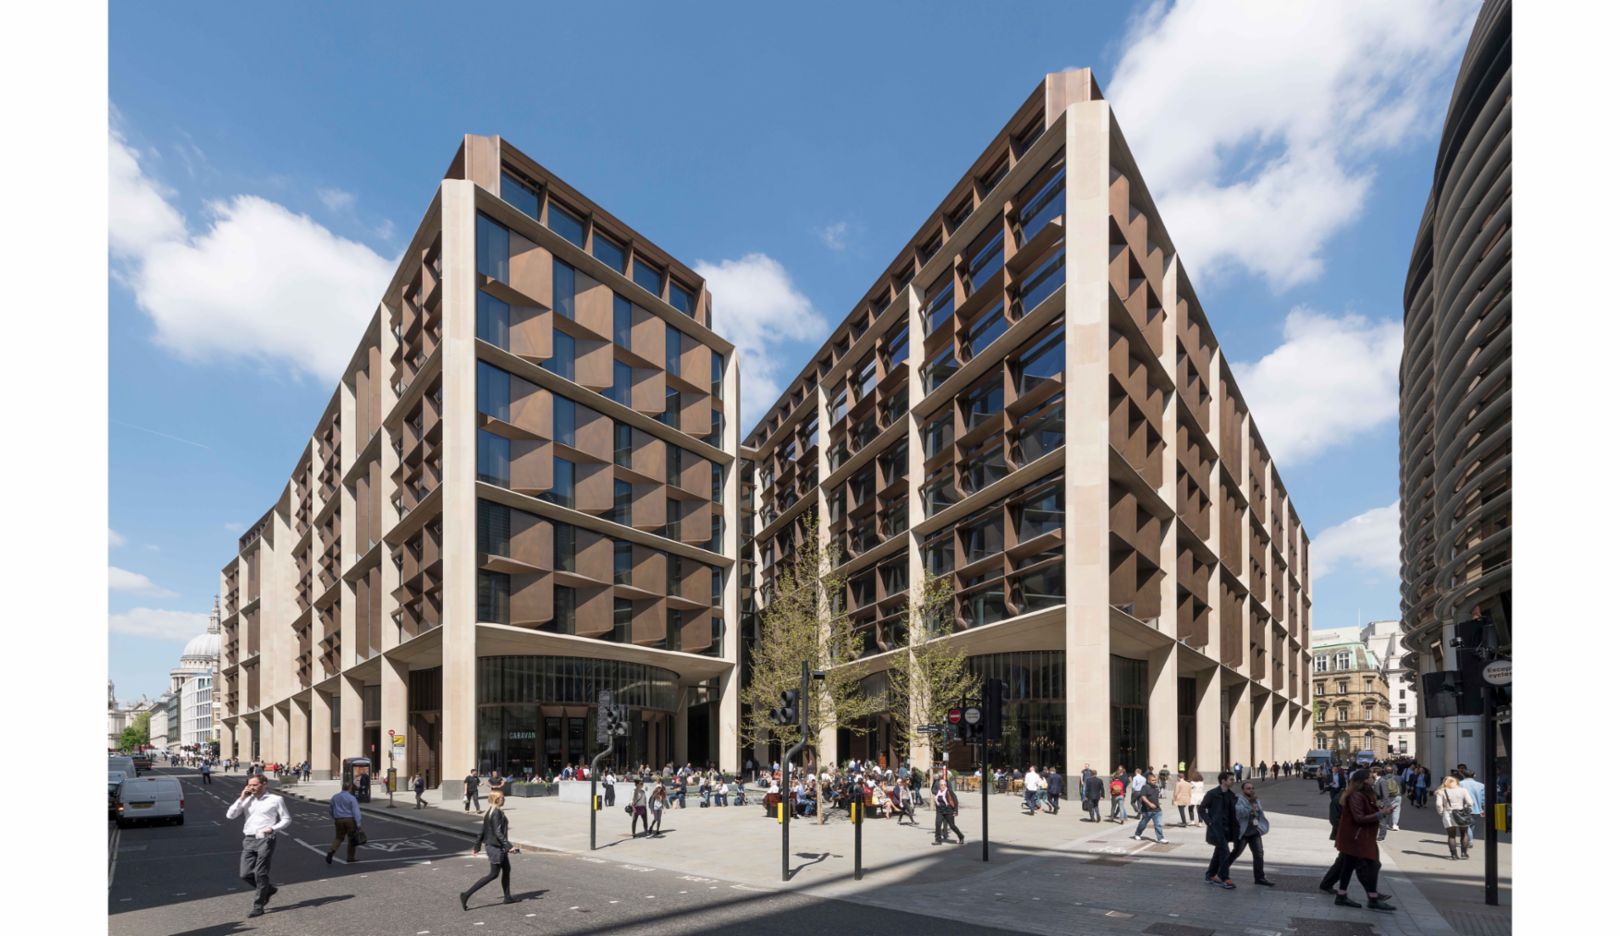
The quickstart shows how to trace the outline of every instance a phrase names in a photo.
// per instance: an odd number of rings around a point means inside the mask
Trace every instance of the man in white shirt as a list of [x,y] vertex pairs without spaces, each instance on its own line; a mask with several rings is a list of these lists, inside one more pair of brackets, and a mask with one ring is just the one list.
[[[1485,805],[1485,785],[1476,779],[1473,771],[1464,769],[1460,771],[1462,775],[1459,784],[1468,794],[1471,800],[1471,806],[1474,817],[1482,818]],[[1473,840],[1473,825],[1464,830],[1465,839],[1470,845]],[[1475,825],[1481,824],[1477,820]]]
[[249,776],[243,792],[227,811],[227,819],[234,819],[246,813],[243,832],[244,837],[238,874],[244,882],[256,887],[256,897],[249,918],[261,916],[268,901],[278,889],[269,883],[270,867],[275,845],[275,834],[290,825],[291,816],[281,796],[267,792],[266,783],[261,775]]
[[1040,793],[1044,788],[1044,781],[1031,764],[1024,778],[1024,804],[1027,815],[1034,815],[1038,809],[1036,803]]

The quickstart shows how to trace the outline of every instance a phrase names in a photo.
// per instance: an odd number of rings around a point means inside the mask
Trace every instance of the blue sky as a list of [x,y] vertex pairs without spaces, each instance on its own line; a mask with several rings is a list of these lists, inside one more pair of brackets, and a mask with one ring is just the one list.
[[722,329],[744,348],[746,395],[772,399],[836,322],[845,315],[1046,71],[1094,66],[1191,276],[1315,546],[1315,623],[1324,627],[1397,614],[1395,382],[1402,286],[1456,64],[1478,6],[1474,0],[1275,6],[1186,1],[1170,5],[1022,4],[1017,15],[964,4],[820,4],[807,16],[758,4],[472,5],[452,23],[425,4],[399,4],[382,17],[363,7],[291,4],[261,9],[114,5],[110,9],[111,180],[109,321],[110,671],[122,698],[160,691],[186,637],[199,632],[236,537],[271,505],[321,411],[397,256],[465,132],[499,133],[711,279]]

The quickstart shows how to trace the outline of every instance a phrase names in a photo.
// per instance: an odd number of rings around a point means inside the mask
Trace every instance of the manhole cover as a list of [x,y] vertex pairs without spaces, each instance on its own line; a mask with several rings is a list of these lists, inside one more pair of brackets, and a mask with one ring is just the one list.
[[1159,922],[1149,926],[1142,932],[1156,936],[1212,936],[1216,931],[1209,928],[1179,924]]
[[1441,909],[1439,914],[1462,936],[1511,936],[1511,913],[1508,907],[1501,907],[1494,911],[1474,910]]
[[1289,926],[1296,931],[1314,936],[1378,936],[1378,930],[1369,923],[1349,922],[1334,919],[1291,917]]

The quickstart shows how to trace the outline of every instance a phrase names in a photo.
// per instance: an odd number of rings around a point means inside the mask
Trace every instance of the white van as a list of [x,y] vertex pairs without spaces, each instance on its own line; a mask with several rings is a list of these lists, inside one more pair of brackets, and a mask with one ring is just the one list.
[[184,824],[184,806],[183,791],[179,780],[171,776],[127,777],[119,787],[116,808],[116,821],[119,827],[125,827],[134,821],[149,820],[171,820],[176,824]]
[[128,777],[134,777],[138,775],[133,759],[127,756],[115,755],[110,755],[108,759],[108,771],[121,771]]
[[1304,760],[1303,777],[1309,779],[1326,775],[1331,769],[1333,765],[1333,757],[1330,751],[1323,749],[1314,749],[1307,752]]

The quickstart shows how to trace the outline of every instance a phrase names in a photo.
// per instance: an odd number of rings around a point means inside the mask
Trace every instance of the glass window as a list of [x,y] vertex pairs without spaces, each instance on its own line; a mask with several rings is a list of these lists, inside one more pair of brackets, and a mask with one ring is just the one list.
[[672,325],[666,323],[666,344],[665,367],[666,371],[679,377],[681,372],[682,338],[682,333]]
[[617,346],[627,349],[631,348],[631,337],[633,320],[632,303],[626,298],[616,293],[613,297],[613,341]]
[[718,352],[711,351],[711,394],[716,399],[723,399],[723,392],[724,360],[722,355]]
[[994,379],[986,383],[982,383],[970,390],[961,400],[964,427],[970,430],[987,420],[997,417],[1004,409],[1004,387],[999,374],[994,374]]
[[476,458],[477,462],[476,468],[478,480],[503,487],[510,487],[510,440],[485,430],[479,430],[478,435]]
[[722,437],[724,426],[724,419],[722,411],[718,409],[713,409],[710,414],[711,430],[705,441],[717,448],[722,447]]
[[576,553],[576,530],[572,525],[559,523],[554,525],[554,565],[556,570],[570,572],[575,571]]
[[476,271],[502,283],[509,282],[509,265],[510,255],[509,232],[505,227],[480,212],[477,217],[475,236]]
[[711,462],[711,500],[717,504],[721,503],[723,497],[724,475],[723,470],[720,464]]
[[1030,237],[1036,234],[1053,219],[1062,215],[1064,204],[1064,169],[1061,155],[1056,159],[1057,171],[1035,178],[1016,199],[1021,205],[1015,216],[1015,246],[1021,246]]
[[610,519],[624,525],[628,525],[630,521],[630,512],[632,492],[632,487],[629,482],[621,480],[614,480],[614,493],[612,513]]
[[681,511],[680,500],[672,497],[666,497],[666,520],[662,534],[667,538],[676,540],[680,539]]
[[722,569],[715,567],[710,567],[711,577],[711,603],[717,609],[721,608],[723,601],[723,587],[724,575]]
[[1051,531],[1062,529],[1064,518],[1062,485],[1054,484],[1044,489],[1024,495],[1012,503],[1012,515],[1019,542],[1027,541]]
[[952,274],[948,272],[936,281],[930,289],[925,302],[925,313],[930,334],[946,323],[954,312],[954,280]]
[[539,193],[525,182],[504,171],[501,178],[501,198],[538,221],[540,213]]
[[632,428],[625,424],[614,421],[614,464],[623,467],[630,467],[632,448]]
[[1013,284],[1014,302],[1014,316],[1019,318],[1035,308],[1065,282],[1065,253],[1061,248],[1049,255],[1032,269],[1025,273]]
[[1053,334],[1041,336],[1032,346],[1027,346],[1016,353],[1011,362],[1013,380],[1018,393],[1025,394],[1037,388],[1041,382],[1062,376],[1064,362],[1064,341],[1062,329],[1058,328]]
[[900,364],[907,360],[909,351],[909,327],[902,324],[898,329],[889,335],[886,340],[885,349],[886,369],[891,372]]
[[924,369],[923,378],[925,392],[930,392],[938,387],[957,371],[960,365],[953,344],[947,343],[928,361]]
[[661,271],[637,258],[633,263],[633,281],[656,296],[662,296],[662,285],[663,275]]
[[554,614],[552,631],[570,636],[576,633],[576,613],[577,601],[574,589],[568,586],[556,585],[554,589]]
[[971,290],[976,291],[985,285],[1004,265],[1003,234],[998,229],[993,236],[974,252],[968,266],[968,276]]
[[477,367],[477,377],[476,394],[478,412],[504,421],[509,419],[510,387],[510,374],[485,362],[479,361]]
[[481,553],[497,556],[510,556],[511,517],[511,510],[504,505],[480,499],[477,502],[477,550]]
[[613,382],[607,393],[607,397],[625,406],[629,406],[631,398],[631,385],[633,377],[633,371],[630,365],[623,362],[615,361],[613,365]]
[[568,241],[583,249],[585,245],[585,226],[583,220],[552,200],[548,207],[548,227]]
[[575,446],[576,430],[576,406],[574,401],[568,398],[553,394],[554,440],[569,446]]
[[669,290],[670,295],[669,302],[675,309],[690,317],[695,317],[696,300],[693,292],[672,281]]
[[509,349],[510,306],[505,302],[480,290],[477,295],[476,318],[476,337],[503,349]]
[[684,624],[684,614],[681,610],[669,609],[667,616],[667,627],[665,645],[666,649],[677,651],[681,649],[681,630]]
[[1002,303],[998,302],[981,313],[969,327],[964,343],[968,358],[981,353],[997,338],[1007,330],[1007,324]]
[[931,459],[945,450],[954,440],[954,412],[947,406],[939,416],[928,423],[923,431],[923,442],[925,459]]
[[631,622],[633,615],[633,606],[629,599],[615,597],[614,602],[613,620],[614,624],[612,641],[622,643],[630,643]]
[[575,304],[575,271],[573,267],[553,257],[553,287],[552,294],[553,310],[562,317],[572,320],[574,316]]
[[633,546],[630,542],[614,540],[614,584],[629,584],[633,565]]
[[721,553],[724,528],[724,520],[720,514],[716,513],[712,516],[711,525],[711,536],[707,546],[708,550],[715,553]]
[[558,505],[571,508],[575,506],[574,488],[575,482],[575,466],[573,462],[559,456],[554,456],[552,487],[543,499]]
[[624,247],[598,230],[593,234],[592,245],[592,255],[622,275],[625,269],[626,253]]
[[477,583],[477,621],[481,622],[501,624],[510,624],[510,577],[503,573],[479,571]]
[[666,386],[666,396],[664,410],[658,417],[659,421],[673,428],[679,428],[679,413],[681,405],[681,396],[680,391],[671,386]]
[[575,376],[575,342],[573,336],[560,330],[553,330],[553,355],[541,363],[543,368],[569,381],[573,381]]
[[924,544],[925,559],[929,573],[937,576],[951,573],[954,568],[954,545],[952,541],[951,532],[947,530],[936,535]]

